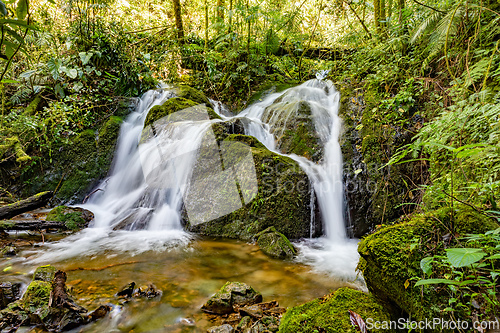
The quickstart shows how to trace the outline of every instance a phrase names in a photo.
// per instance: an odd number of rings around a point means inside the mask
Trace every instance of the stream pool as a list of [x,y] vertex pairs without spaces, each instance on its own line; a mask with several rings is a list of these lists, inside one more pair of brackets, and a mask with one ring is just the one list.
[[[96,233],[96,230],[87,229],[67,237],[56,234],[44,235],[44,244],[40,235],[11,234],[10,237],[24,240],[17,256],[0,258],[3,281],[21,281],[26,288],[36,267],[49,263],[66,272],[68,276],[67,286],[71,289],[77,303],[92,311],[101,304],[114,304],[111,314],[95,323],[79,328],[74,332],[206,332],[207,328],[214,325],[212,316],[200,312],[201,305],[227,281],[235,281],[247,283],[263,294],[264,301],[276,300],[283,307],[289,307],[304,303],[344,286],[359,288],[363,284],[345,281],[317,271],[310,266],[294,261],[286,261],[269,258],[255,245],[241,241],[193,236],[179,240],[148,245],[137,235],[125,242],[120,234],[106,237],[106,243],[99,244],[100,237],[94,238],[94,250],[90,251],[91,244],[87,242],[87,252],[78,241],[92,237],[84,233]],[[135,298],[128,302],[114,296],[120,289],[132,281],[138,286],[153,284],[162,291],[162,295],[153,299]],[[118,243],[112,246],[108,243],[113,242]],[[143,249],[138,251],[134,247]]]

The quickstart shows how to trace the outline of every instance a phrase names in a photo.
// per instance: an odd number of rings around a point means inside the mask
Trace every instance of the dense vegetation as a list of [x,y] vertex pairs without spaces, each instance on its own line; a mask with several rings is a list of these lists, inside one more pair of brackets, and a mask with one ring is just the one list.
[[[241,108],[255,92],[274,85],[295,84],[314,77],[318,70],[329,70],[328,78],[335,82],[347,98],[362,96],[363,114],[357,119],[345,119],[360,135],[358,148],[365,163],[376,164],[380,191],[372,197],[379,209],[375,216],[379,224],[408,223],[402,232],[398,225],[382,227],[378,234],[396,232],[401,238],[401,247],[393,250],[404,260],[414,260],[417,264],[401,274],[405,286],[392,289],[402,293],[418,279],[421,290],[409,298],[432,294],[432,311],[442,316],[487,319],[499,314],[498,290],[500,229],[461,228],[465,213],[488,224],[500,220],[500,2],[492,0],[417,0],[329,1],[318,0],[290,1],[218,0],[216,4],[207,1],[77,0],[0,1],[1,61],[0,175],[6,184],[0,184],[0,197],[26,194],[30,184],[17,183],[11,179],[26,179],[37,170],[48,168],[62,146],[99,128],[116,112],[118,101],[125,97],[137,96],[161,83],[188,84],[225,103],[235,110]],[[375,245],[377,240],[370,237],[362,250]],[[403,190],[395,196],[396,188]]]

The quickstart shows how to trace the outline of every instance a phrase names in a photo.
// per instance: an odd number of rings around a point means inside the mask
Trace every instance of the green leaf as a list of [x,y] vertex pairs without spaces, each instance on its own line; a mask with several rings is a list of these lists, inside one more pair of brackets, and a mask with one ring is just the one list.
[[28,25],[26,21],[25,20],[9,19],[0,19],[0,25],[7,24],[13,25],[34,30],[40,30],[31,25]]
[[7,16],[7,9],[3,1],[0,0],[0,12],[4,17]]
[[423,285],[438,284],[443,284],[458,285],[459,283],[458,281],[445,279],[425,279],[418,281],[415,285],[415,287]]
[[18,83],[18,81],[9,79],[4,79],[0,82],[3,83],[13,84]]
[[55,89],[56,94],[60,96],[60,98],[64,98],[65,96],[64,91],[60,84],[57,84],[54,89]]
[[75,79],[78,75],[78,71],[77,70],[73,68],[74,69],[67,70],[66,73],[71,79]]
[[432,263],[434,259],[433,257],[424,257],[420,262],[420,266],[422,270],[425,274],[430,275],[432,272]]
[[22,78],[29,79],[33,74],[37,73],[37,70],[29,70],[27,71],[26,71],[20,74],[19,77]]
[[85,66],[90,60],[93,54],[92,52],[80,52],[79,55],[82,62],[82,65]]
[[477,262],[483,258],[486,254],[482,249],[472,248],[453,248],[449,249],[446,249],[447,255],[448,260],[453,267],[462,267],[470,265]]
[[19,20],[24,20],[26,17],[28,13],[28,1],[26,0],[19,0],[16,10],[16,15]]
[[6,33],[11,35],[13,37],[21,44],[25,43],[24,42],[24,38],[15,31],[11,29],[7,26],[4,26],[4,29]]
[[492,260],[496,259],[500,259],[500,253],[496,253],[498,254],[495,254],[486,258],[487,259]]

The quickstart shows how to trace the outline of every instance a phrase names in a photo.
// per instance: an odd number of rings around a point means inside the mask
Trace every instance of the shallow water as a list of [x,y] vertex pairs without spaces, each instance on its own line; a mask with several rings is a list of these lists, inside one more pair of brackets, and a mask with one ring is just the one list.
[[[35,268],[40,265],[50,263],[69,274],[67,285],[71,288],[77,303],[91,310],[104,303],[115,304],[114,311],[105,318],[95,323],[75,331],[82,332],[203,332],[213,324],[209,315],[203,314],[200,310],[201,305],[227,281],[237,281],[247,283],[263,294],[264,301],[277,300],[281,306],[287,307],[294,306],[324,295],[331,291],[343,286],[355,286],[351,283],[334,278],[329,275],[313,271],[312,267],[297,262],[272,259],[263,254],[257,246],[240,241],[194,237],[191,241],[177,243],[161,250],[152,248],[142,252],[132,251],[124,252],[120,249],[105,248],[101,247],[101,252],[83,253],[76,257],[56,259],[58,236],[45,235],[46,244],[36,243],[37,248],[30,247],[13,259],[4,258],[0,260],[2,269],[11,267],[8,271],[2,273],[1,280],[19,279],[28,283]],[[153,299],[134,299],[122,306],[118,305],[121,300],[113,295],[132,280],[139,286],[152,283],[163,292],[163,296]],[[182,318],[187,318],[195,322],[194,326],[184,325]],[[67,237],[60,243],[69,244]]]

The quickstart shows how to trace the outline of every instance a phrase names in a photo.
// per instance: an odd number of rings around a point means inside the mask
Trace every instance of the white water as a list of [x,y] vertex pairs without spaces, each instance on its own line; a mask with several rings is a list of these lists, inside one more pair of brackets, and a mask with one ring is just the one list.
[[[161,104],[173,95],[167,90],[148,91],[140,100],[137,108],[122,125],[112,170],[109,177],[103,181],[87,203],[81,206],[95,213],[94,226],[54,244],[48,245],[51,249],[35,260],[42,262],[67,258],[82,254],[91,256],[109,250],[125,251],[135,253],[151,250],[161,250],[175,244],[188,242],[191,236],[182,230],[181,215],[183,197],[196,164],[196,152],[207,148],[206,140],[211,121],[202,117],[196,121],[188,120],[193,115],[179,116],[174,125],[163,127],[161,132],[148,136],[143,126],[147,113],[152,106]],[[343,217],[342,157],[338,140],[342,124],[337,114],[340,96],[330,81],[311,80],[299,86],[267,96],[264,100],[249,107],[236,117],[244,119],[246,134],[254,136],[271,150],[280,154],[278,137],[283,133],[274,133],[276,123],[286,121],[294,114],[281,114],[277,112],[264,118],[265,109],[279,97],[286,95],[282,101],[288,103],[306,101],[310,105],[316,129],[324,146],[324,156],[318,164],[298,155],[290,155],[308,175],[313,185],[327,236],[320,239],[305,241],[296,245],[301,249],[299,260],[339,277],[354,279],[358,255],[356,250],[357,242],[347,239]],[[216,111],[225,119],[232,119],[216,107]],[[135,231],[112,231],[117,225],[122,229]]]

